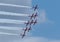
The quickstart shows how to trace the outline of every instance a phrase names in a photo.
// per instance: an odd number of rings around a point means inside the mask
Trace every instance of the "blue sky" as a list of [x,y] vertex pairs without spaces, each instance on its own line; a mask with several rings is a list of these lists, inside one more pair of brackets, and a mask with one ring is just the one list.
[[[60,16],[60,11],[59,13],[60,8],[58,7],[60,7],[59,3],[60,5],[59,0],[33,0],[33,4],[32,2],[33,5],[38,4],[39,10],[43,10],[43,8],[46,12],[46,18],[47,16],[48,20],[53,21],[53,24],[47,23],[48,22],[45,23],[36,25],[35,28],[39,28],[35,30],[37,31],[32,32],[34,33],[32,34],[36,36],[45,37],[51,39],[60,39],[60,18],[59,20]],[[38,15],[39,15],[39,14],[38,13]]]

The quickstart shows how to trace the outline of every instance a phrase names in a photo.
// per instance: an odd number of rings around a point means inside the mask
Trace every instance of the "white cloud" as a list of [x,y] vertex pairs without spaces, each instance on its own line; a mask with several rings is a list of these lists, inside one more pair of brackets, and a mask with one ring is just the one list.
[[52,41],[48,41],[51,42],[60,42],[60,40],[50,40]]
[[49,23],[53,24],[54,22],[48,19],[48,17],[46,15],[46,11],[44,10],[40,10],[40,12],[38,14],[38,22],[41,23]]
[[46,38],[40,37],[30,37],[26,38],[18,40],[14,40],[13,42],[60,42],[60,40],[50,40]]
[[15,42],[47,42],[48,40],[44,38],[34,37],[27,37],[29,38],[25,38],[18,40],[12,41]]

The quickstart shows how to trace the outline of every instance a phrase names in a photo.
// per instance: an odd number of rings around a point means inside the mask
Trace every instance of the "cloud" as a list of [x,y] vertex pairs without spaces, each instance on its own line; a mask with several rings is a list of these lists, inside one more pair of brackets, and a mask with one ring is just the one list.
[[45,42],[43,41],[47,42],[47,39],[43,38],[35,37],[26,37],[28,38],[24,38],[19,40],[12,41],[15,42]]
[[[11,38],[11,35],[10,38],[7,36],[7,38],[6,37],[4,38],[5,39],[5,42],[60,42],[60,40],[51,40],[47,38],[44,38],[44,37],[27,37],[22,39],[21,38],[17,38],[17,37],[16,38]],[[12,37],[15,37],[15,36],[12,36]],[[1,36],[4,37],[4,36]],[[8,40],[7,40],[8,39]]]
[[48,41],[51,42],[60,42],[60,40],[50,40],[52,41]]
[[38,12],[38,22],[41,23],[49,23],[53,24],[54,22],[48,19],[48,17],[46,15],[46,11],[44,10],[40,10],[40,12]]
[[46,38],[40,37],[30,37],[26,38],[18,40],[14,40],[13,42],[60,42],[60,40],[50,40]]

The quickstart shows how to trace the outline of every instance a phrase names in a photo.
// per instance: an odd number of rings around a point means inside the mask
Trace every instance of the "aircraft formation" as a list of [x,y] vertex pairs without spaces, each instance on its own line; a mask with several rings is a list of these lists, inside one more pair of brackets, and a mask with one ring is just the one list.
[[27,16],[31,19],[24,23],[26,25],[26,28],[23,29],[23,34],[21,34],[21,38],[24,38],[26,36],[26,32],[30,32],[28,31],[32,30],[31,26],[36,24],[37,22],[37,18],[38,14],[36,11],[38,7],[38,5],[37,5],[33,7],[34,12],[36,12],[36,13],[31,14],[33,15]]

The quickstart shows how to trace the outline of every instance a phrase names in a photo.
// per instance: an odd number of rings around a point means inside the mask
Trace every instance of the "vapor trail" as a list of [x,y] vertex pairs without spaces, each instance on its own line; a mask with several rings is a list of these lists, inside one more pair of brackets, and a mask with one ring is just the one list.
[[14,34],[10,33],[0,32],[1,36],[2,34],[5,35],[16,35],[17,36],[19,34]]
[[17,13],[8,12],[0,11],[1,16],[2,15],[6,15],[17,16],[29,16],[29,14],[25,14]]
[[18,20],[7,19],[0,19],[0,23],[8,23],[19,24],[25,24],[23,23],[28,21]]
[[0,26],[0,29],[12,30],[22,30],[22,27],[12,27],[4,26]]
[[0,3],[0,5],[5,6],[17,7],[29,8],[32,8],[28,6],[16,5],[12,4]]

